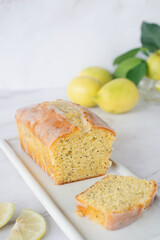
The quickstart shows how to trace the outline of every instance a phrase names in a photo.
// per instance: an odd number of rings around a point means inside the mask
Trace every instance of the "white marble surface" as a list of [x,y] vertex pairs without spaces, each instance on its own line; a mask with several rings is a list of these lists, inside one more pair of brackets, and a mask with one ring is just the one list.
[[[103,118],[114,128],[117,133],[117,139],[118,139],[114,145],[114,150],[112,154],[112,158],[126,166],[138,176],[144,178],[150,179],[152,178],[156,180],[159,185],[160,183],[160,149],[159,145],[160,141],[160,106],[155,106],[151,104],[140,101],[133,111],[125,114],[117,115],[113,115],[106,113],[103,114]],[[44,216],[47,222],[47,232],[44,238],[45,240],[54,239],[66,240],[67,238],[48,214],[22,179],[4,154],[0,150],[0,201],[14,201],[16,208],[13,218],[5,227],[0,230],[0,239],[7,239],[7,237],[15,219],[23,208],[29,208],[39,212]],[[59,98],[67,99],[66,93],[66,89],[50,89],[31,91],[0,91],[0,138],[8,138],[17,136],[17,132],[14,117],[16,109],[22,106],[38,102]]]
[[104,0],[29,0],[0,0],[0,89],[8,88],[13,89],[27,89],[49,87],[66,86],[69,80],[76,76],[81,70],[87,66],[94,65],[105,67],[112,71],[113,68],[112,63],[114,58],[118,55],[132,48],[140,46],[140,28],[142,21],[154,22],[160,24],[160,0],[114,0],[110,1]]

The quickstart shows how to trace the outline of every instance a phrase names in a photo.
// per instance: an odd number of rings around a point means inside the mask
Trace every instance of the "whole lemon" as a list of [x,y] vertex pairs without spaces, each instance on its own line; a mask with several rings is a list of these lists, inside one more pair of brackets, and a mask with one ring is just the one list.
[[81,71],[79,75],[82,76],[86,76],[93,77],[100,81],[103,85],[104,84],[112,80],[112,76],[109,71],[103,68],[99,67],[88,67]]
[[70,82],[68,85],[67,90],[67,94],[70,100],[83,106],[90,107],[96,106],[96,104],[93,98],[97,93],[101,87],[102,86],[100,82],[96,79],[89,77],[77,77],[70,81]]
[[123,113],[128,111],[133,108],[136,104],[138,100],[139,96],[138,88],[136,86],[133,82],[127,79],[123,78],[120,78],[113,80],[102,87],[94,98],[97,104],[105,111],[112,113]]
[[147,76],[152,79],[156,80],[160,80],[160,50],[159,50],[153,54],[149,57],[148,57],[147,61],[148,69]]

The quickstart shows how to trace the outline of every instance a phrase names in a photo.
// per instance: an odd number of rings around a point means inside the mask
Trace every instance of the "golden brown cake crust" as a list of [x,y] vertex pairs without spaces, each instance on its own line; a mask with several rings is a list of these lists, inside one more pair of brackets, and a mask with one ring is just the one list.
[[[65,119],[65,118],[62,113],[57,110],[54,106],[52,102],[44,102],[34,106],[26,107],[20,109],[16,112],[15,116],[17,124],[21,123],[31,130],[34,135],[39,138],[39,139],[46,147],[50,147],[54,142],[56,140],[60,137],[70,134],[76,131],[78,128],[72,124],[72,123]],[[115,132],[100,118],[95,114],[90,112],[89,110],[77,104],[71,103],[74,105],[81,111],[82,116],[86,121],[90,123],[92,128],[103,128],[110,131],[115,135]]]
[[77,127],[76,127],[71,124],[60,114],[54,109],[53,105],[48,102],[44,102],[36,105],[37,106],[25,107],[18,110],[17,111],[15,116],[17,124],[21,124],[25,125],[28,129],[30,129],[35,136],[39,138],[39,139],[45,146],[50,147],[53,142],[62,135],[69,134],[77,130]]

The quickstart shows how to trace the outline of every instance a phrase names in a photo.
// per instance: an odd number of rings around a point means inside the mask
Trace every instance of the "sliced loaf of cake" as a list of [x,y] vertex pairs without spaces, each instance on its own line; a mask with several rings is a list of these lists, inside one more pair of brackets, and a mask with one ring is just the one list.
[[58,99],[57,101],[40,103],[36,105],[22,108],[17,111],[15,116],[17,124],[21,146],[35,161],[41,167],[54,179],[57,184],[62,184],[89,178],[95,177],[106,174],[107,170],[111,166],[111,161],[109,160],[112,149],[112,144],[115,137],[115,132],[101,119],[96,115],[80,105]]
[[77,212],[78,216],[83,216],[87,215],[90,219],[97,223],[99,223],[109,230],[113,230],[118,229],[130,224],[136,220],[142,213],[143,209],[148,208],[151,204],[154,198],[156,192],[157,186],[154,180],[149,181],[141,179],[137,179],[131,176],[108,175],[83,192],[76,196]]

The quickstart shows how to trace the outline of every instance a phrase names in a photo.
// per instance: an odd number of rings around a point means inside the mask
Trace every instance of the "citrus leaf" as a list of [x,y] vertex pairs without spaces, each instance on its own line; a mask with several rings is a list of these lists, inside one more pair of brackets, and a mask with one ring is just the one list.
[[141,63],[140,63],[136,66],[130,70],[128,72],[126,76],[126,77],[132,81],[137,85],[138,85],[141,79],[146,75],[147,71],[147,65],[145,61],[141,61]]
[[146,23],[148,22],[143,22],[141,28],[141,39],[142,45],[150,50],[150,52],[154,52],[158,50],[159,48],[160,50],[160,26],[156,24]]
[[144,47],[139,47],[141,48],[136,48],[126,52],[126,53],[123,54],[119,56],[115,59],[113,63],[114,65],[117,64],[118,64],[129,58],[134,57],[137,53],[141,51],[142,53],[148,57],[149,55],[149,51],[148,49]]
[[133,58],[129,58],[120,63],[117,67],[114,73],[114,77],[117,78],[126,77],[129,70],[130,70],[135,67],[142,62],[142,59],[131,57]]
[[140,48],[136,48],[134,49],[133,49],[129,51],[128,51],[125,53],[119,56],[115,59],[113,63],[114,65],[117,64],[118,64],[127,59],[133,57],[139,52]]
[[144,47],[143,46],[140,50],[143,54],[147,56],[147,57],[150,56],[149,51],[150,50]]

